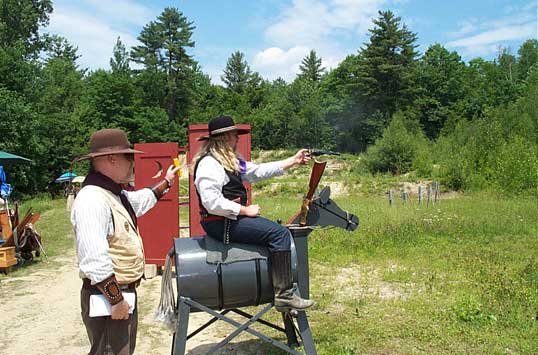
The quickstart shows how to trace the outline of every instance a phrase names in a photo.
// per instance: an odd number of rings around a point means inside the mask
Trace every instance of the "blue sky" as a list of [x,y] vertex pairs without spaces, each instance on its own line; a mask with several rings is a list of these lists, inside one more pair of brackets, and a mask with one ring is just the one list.
[[479,56],[486,59],[494,59],[501,47],[509,47],[514,55],[524,40],[538,37],[537,0],[320,0],[230,0],[226,1],[190,0],[167,1],[117,0],[55,0],[49,26],[44,31],[62,35],[79,48],[79,66],[90,69],[107,68],[117,36],[129,47],[137,44],[137,37],[145,25],[156,18],[166,7],[177,7],[196,27],[193,34],[196,45],[190,52],[215,83],[220,83],[220,76],[231,53],[238,50],[243,52],[252,70],[259,72],[264,78],[293,80],[301,61],[311,49],[315,49],[327,68],[334,68],[346,55],[354,53],[368,41],[368,31],[379,10],[392,10],[410,30],[418,34],[419,51],[423,53],[432,44],[438,42],[450,50],[456,50],[465,61]]

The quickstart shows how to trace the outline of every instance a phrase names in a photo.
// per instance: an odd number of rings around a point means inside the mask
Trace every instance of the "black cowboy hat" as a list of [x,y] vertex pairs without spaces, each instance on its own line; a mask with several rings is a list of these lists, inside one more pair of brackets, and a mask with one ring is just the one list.
[[249,130],[237,128],[231,116],[220,116],[211,120],[208,124],[208,130],[209,134],[205,136],[202,136],[197,139],[200,141],[207,140],[213,137],[217,136],[226,132],[235,131],[240,135],[249,133]]

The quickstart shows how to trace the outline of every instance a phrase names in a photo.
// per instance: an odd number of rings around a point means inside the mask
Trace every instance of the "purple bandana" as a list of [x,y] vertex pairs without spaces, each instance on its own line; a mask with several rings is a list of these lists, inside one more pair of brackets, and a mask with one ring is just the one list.
[[239,165],[239,172],[240,174],[244,174],[246,173],[246,169],[247,165],[246,161],[242,160],[243,159],[238,159]]

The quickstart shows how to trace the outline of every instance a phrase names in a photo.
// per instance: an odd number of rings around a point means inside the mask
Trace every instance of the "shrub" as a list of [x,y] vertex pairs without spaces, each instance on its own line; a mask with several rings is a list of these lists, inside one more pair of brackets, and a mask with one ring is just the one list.
[[[389,125],[384,131],[382,137],[376,141],[375,145],[371,146],[367,151],[365,155],[365,161],[371,173],[386,172],[390,172],[394,174],[400,174],[408,172],[413,168],[414,163],[421,168],[421,172],[427,171],[428,152],[427,141],[421,129],[415,125],[413,121],[406,121],[405,117],[401,113],[397,113]],[[431,164],[429,169],[431,172]]]

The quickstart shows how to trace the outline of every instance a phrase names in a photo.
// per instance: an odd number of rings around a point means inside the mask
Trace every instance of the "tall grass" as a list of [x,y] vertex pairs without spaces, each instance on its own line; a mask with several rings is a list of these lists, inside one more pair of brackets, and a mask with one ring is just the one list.
[[[337,229],[313,232],[310,237],[311,279],[312,294],[321,307],[309,313],[319,354],[400,353],[471,353],[475,354],[514,353],[534,353],[538,346],[538,207],[534,199],[508,199],[489,194],[473,194],[431,205],[414,203],[398,204],[391,208],[383,197],[335,197],[339,205],[360,217],[361,224],[358,230],[352,233]],[[274,197],[256,199],[263,206],[272,206],[269,217],[285,219],[301,202]]]

